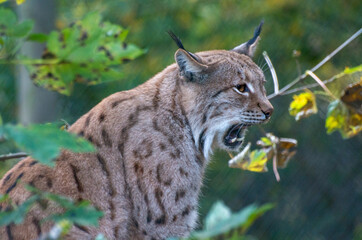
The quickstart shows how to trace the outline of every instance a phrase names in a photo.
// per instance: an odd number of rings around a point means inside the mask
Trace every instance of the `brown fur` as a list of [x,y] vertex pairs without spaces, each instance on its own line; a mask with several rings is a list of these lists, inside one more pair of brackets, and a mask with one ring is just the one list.
[[[243,123],[250,125],[264,122],[271,115],[272,107],[265,95],[263,73],[244,52],[217,50],[197,53],[195,59],[185,50],[179,49],[175,55],[177,64],[171,65],[148,81],[134,89],[116,93],[106,98],[72,125],[69,131],[83,136],[97,146],[97,154],[76,154],[64,150],[56,162],[56,167],[52,168],[41,165],[29,157],[21,161],[8,172],[0,182],[0,192],[9,194],[15,203],[20,204],[30,196],[24,188],[24,184],[30,184],[42,190],[64,195],[78,201],[84,199],[90,200],[93,205],[105,213],[98,228],[74,226],[68,235],[68,239],[92,239],[100,232],[108,239],[165,239],[173,236],[178,237],[187,236],[196,224],[197,218],[198,198],[205,168],[209,160],[212,149],[218,147],[230,150],[238,150],[240,145],[233,148],[224,144],[223,140],[228,129],[234,124]],[[48,214],[63,211],[53,203],[49,202],[43,205],[37,204],[27,216],[24,223],[0,228],[1,239],[35,239],[41,234],[48,231],[51,226],[50,222],[41,222]],[[234,86],[246,83],[251,91],[245,94],[236,93]]]

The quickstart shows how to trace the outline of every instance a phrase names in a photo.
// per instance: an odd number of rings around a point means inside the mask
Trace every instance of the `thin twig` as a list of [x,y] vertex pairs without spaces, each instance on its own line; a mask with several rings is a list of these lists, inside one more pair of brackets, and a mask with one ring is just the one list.
[[[314,83],[310,84],[300,87],[289,90],[284,92],[282,95],[286,95],[290,94],[307,89],[314,88],[320,86],[318,83]],[[325,80],[322,82],[325,84],[330,83],[337,79],[339,79],[335,76],[327,80]]]
[[[351,42],[359,36],[362,32],[362,28],[361,28],[343,43],[338,47],[331,53],[327,56],[320,62],[309,71],[314,72],[318,69],[328,61],[341,50],[345,47]],[[292,87],[308,76],[307,73],[302,74],[304,75],[299,76],[294,80],[290,83],[286,85],[286,86],[279,90],[278,94],[273,93],[268,96],[268,99],[271,99],[279,95],[282,95]]]
[[330,54],[327,56],[318,64],[313,68],[309,71],[314,72],[318,69],[328,61],[341,50],[356,38],[362,33],[362,28],[359,29],[359,30],[348,39],[336,49]]
[[308,70],[305,72],[312,77],[325,91],[326,92],[332,97],[332,98],[337,99],[326,86],[314,73]]
[[263,55],[265,59],[267,64],[268,64],[270,71],[271,72],[274,85],[274,94],[276,94],[276,96],[279,92],[279,85],[277,75],[274,68],[272,63],[266,51],[265,52],[264,50]]
[[12,153],[8,154],[0,155],[0,161],[4,161],[10,159],[20,158],[27,157],[28,155],[28,154],[24,152],[19,152],[21,153]]
[[277,154],[275,150],[273,158],[273,170],[275,177],[278,183],[279,181],[280,183],[280,176],[277,169]]

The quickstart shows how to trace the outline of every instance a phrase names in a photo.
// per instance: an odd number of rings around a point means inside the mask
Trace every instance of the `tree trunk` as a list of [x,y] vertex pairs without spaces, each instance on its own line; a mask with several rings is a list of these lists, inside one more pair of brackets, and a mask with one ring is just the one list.
[[[18,66],[17,85],[18,117],[19,123],[26,124],[43,122],[54,121],[57,117],[57,113],[59,108],[58,103],[58,98],[57,93],[51,92],[39,87],[36,87],[31,80],[28,72],[24,66]],[[27,19],[32,19],[34,22],[34,27],[33,32],[40,33],[48,33],[52,30],[54,30],[56,11],[56,4],[55,0],[31,0],[17,7],[19,17],[20,21]],[[27,42],[21,47],[20,54],[33,58],[40,58],[45,46],[39,43]]]

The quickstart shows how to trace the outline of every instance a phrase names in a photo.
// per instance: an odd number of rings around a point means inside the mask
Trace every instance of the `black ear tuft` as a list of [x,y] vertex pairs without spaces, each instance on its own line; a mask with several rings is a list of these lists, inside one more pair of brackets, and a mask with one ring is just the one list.
[[167,32],[176,43],[179,48],[184,50],[195,60],[199,62],[200,62],[200,59],[194,54],[186,50],[183,45],[180,39],[170,30],[168,31]]
[[254,32],[254,36],[248,41],[232,49],[232,51],[249,56],[249,57],[253,57],[255,51],[258,43],[260,39],[260,34],[264,23],[263,19],[257,28],[256,28]]
[[255,40],[256,41],[260,34],[262,29],[263,23],[264,25],[264,20],[262,20],[257,28],[255,29],[253,38],[248,41],[247,44],[247,45],[251,46],[250,45],[254,44]]
[[180,39],[170,30],[168,31],[167,32],[173,40],[174,40],[178,47],[186,51]]

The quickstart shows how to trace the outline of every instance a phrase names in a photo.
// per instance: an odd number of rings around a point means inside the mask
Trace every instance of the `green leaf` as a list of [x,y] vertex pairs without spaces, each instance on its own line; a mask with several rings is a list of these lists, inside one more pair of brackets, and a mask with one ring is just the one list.
[[69,209],[74,207],[74,202],[70,199],[64,196],[59,195],[50,193],[43,193],[44,197],[52,201],[57,203],[60,206],[66,209]]
[[219,221],[216,225],[209,229],[203,229],[205,230],[195,232],[190,235],[193,237],[199,238],[201,239],[213,237],[217,236],[221,234],[225,234],[229,232],[234,229],[241,227],[243,232],[245,232],[256,219],[262,215],[267,211],[273,208],[275,206],[272,204],[266,204],[260,207],[254,204],[253,204],[244,208],[240,211],[234,214],[231,214],[229,217]]
[[33,21],[27,20],[21,23],[18,23],[17,18],[15,14],[12,10],[4,8],[0,8],[0,58],[4,60],[14,57],[21,46],[20,38],[27,36],[33,27]]
[[27,20],[19,24],[17,22],[17,18],[13,11],[4,8],[0,8],[0,36],[3,35],[8,37],[12,37],[19,38],[26,36],[31,30],[33,27],[33,21],[29,20]]
[[6,202],[10,199],[9,198],[8,194],[3,194],[5,195],[0,194],[0,203]]
[[0,8],[0,32],[6,30],[10,27],[16,24],[17,20],[15,13],[9,9],[4,8]]
[[82,225],[87,225],[98,226],[98,224],[99,218],[103,216],[102,212],[97,210],[88,203],[81,202],[81,203],[68,208],[64,213],[60,214],[56,214],[51,217],[54,221],[68,220],[68,221],[84,226]]
[[249,215],[246,222],[242,225],[242,233],[245,233],[256,220],[260,217],[266,212],[274,208],[275,206],[274,204],[268,203],[258,207]]
[[261,141],[263,144],[263,146],[271,146],[273,144],[270,139],[266,137],[262,137],[261,140]]
[[251,144],[249,142],[246,147],[236,156],[232,158],[229,162],[229,167],[236,168],[242,168],[240,169],[256,172],[265,172],[268,170],[266,166],[268,160],[266,152],[262,149],[263,150],[255,150],[251,152],[250,153],[250,148]]
[[27,39],[29,41],[33,41],[42,43],[47,41],[48,39],[48,35],[40,33],[32,33],[34,34],[30,34]]
[[27,20],[15,26],[8,31],[8,34],[11,36],[19,38],[24,37],[28,35],[32,29],[34,24],[33,21],[29,20]]
[[36,67],[32,65],[28,65],[27,67],[34,82],[36,84],[47,89],[55,91],[65,95],[70,95],[72,91],[75,82],[84,83],[91,85],[98,84],[104,82],[112,81],[120,79],[124,76],[122,72],[118,71],[114,68],[105,66],[102,64],[82,64],[60,63],[62,64],[42,65],[37,65]]
[[104,236],[103,234],[98,234],[95,239],[96,240],[107,240]]
[[219,201],[214,204],[209,212],[206,217],[205,222],[205,229],[208,230],[212,229],[218,225],[220,221],[222,221],[228,219],[232,214],[231,210],[221,201]]
[[0,212],[0,226],[4,226],[9,224],[12,223],[18,224],[22,223],[25,217],[25,216],[30,209],[33,204],[38,200],[38,196],[31,196],[31,197],[21,204],[14,209],[5,210]]
[[27,152],[35,159],[46,165],[54,166],[54,161],[62,149],[67,149],[74,152],[90,152],[94,151],[94,147],[86,140],[71,133],[59,129],[59,127],[53,124],[37,124],[26,127],[19,125],[12,125],[8,124],[4,126],[4,133],[7,138],[14,141],[19,148]]
[[62,220],[67,220],[71,222],[76,223],[80,225],[89,225],[98,226],[98,222],[99,218],[103,216],[102,212],[97,210],[93,207],[92,207],[88,201],[82,201],[76,204],[72,200],[62,196],[50,193],[43,194],[48,199],[58,204],[66,210],[63,214],[56,214],[51,216],[52,219],[58,222]]
[[244,169],[247,170],[255,172],[264,172],[268,171],[267,167],[266,166],[267,161],[268,161],[265,151],[261,150],[255,150],[250,153],[250,161],[244,164]]
[[343,77],[347,75],[351,75],[353,74],[362,72],[362,65],[358,65],[360,66],[352,67],[353,68],[347,67],[345,68],[344,71],[336,75],[329,79],[338,79]]
[[102,21],[101,16],[97,13],[93,12],[86,15],[83,19],[64,29],[59,32],[55,31],[51,32],[47,40],[47,51],[43,57],[45,61],[50,61],[50,63],[32,65],[27,67],[34,83],[47,89],[57,91],[62,94],[69,95],[72,91],[74,83],[78,82],[90,85],[111,81],[115,81],[120,79],[124,76],[120,70],[120,65],[126,61],[135,59],[146,52],[133,44],[128,44],[124,41],[129,31],[117,25]]
[[348,74],[353,74],[357,72],[362,72],[362,64],[360,65],[355,67],[351,67],[353,68],[346,67],[343,73]]
[[36,188],[29,185],[25,188],[37,196],[42,199],[46,199],[56,203],[60,206],[66,211],[60,214],[54,214],[49,217],[50,218],[57,222],[61,222],[65,220],[74,223],[81,225],[87,225],[98,226],[99,218],[103,216],[103,212],[97,210],[87,201],[82,201],[76,204],[73,200],[63,196],[47,192],[43,192]]

